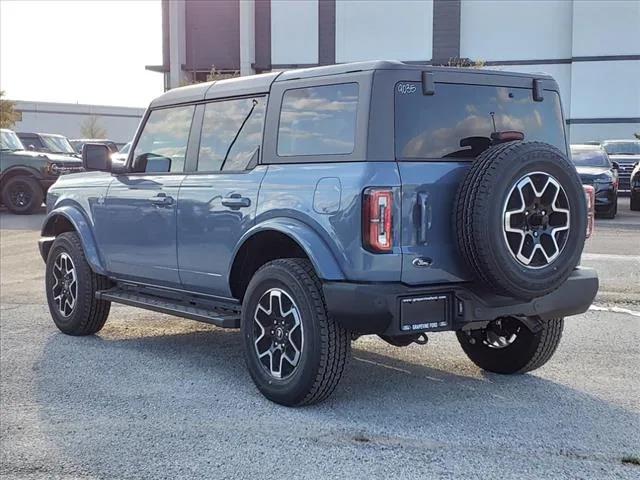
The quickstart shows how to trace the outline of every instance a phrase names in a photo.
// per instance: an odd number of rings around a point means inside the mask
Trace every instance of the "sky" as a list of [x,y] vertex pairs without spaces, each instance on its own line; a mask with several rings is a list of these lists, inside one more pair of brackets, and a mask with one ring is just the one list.
[[146,71],[144,66],[162,64],[162,33],[160,0],[113,0],[69,1],[0,0],[0,89],[5,91],[6,97],[15,100],[42,101],[141,107],[146,107],[150,100],[163,92],[163,77],[161,73]]

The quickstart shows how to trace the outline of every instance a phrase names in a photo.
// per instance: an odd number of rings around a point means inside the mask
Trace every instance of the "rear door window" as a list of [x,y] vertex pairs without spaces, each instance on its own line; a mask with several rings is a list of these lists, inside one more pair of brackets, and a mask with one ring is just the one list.
[[421,84],[417,82],[399,82],[395,89],[395,141],[396,159],[401,160],[438,159],[446,158],[457,159],[473,159],[493,144],[492,132],[516,131],[522,133],[525,141],[541,141],[552,144],[566,154],[563,120],[558,93],[544,90],[544,101],[534,102],[531,89],[506,87],[437,83],[435,95],[423,95]]
[[198,160],[197,172],[235,171],[244,170],[256,153],[262,142],[266,97],[234,99],[208,103],[205,108]]
[[358,100],[358,83],[346,83],[331,85],[302,88],[288,90],[284,93],[280,115],[277,148],[277,156],[339,155],[352,153],[355,146],[356,116]]

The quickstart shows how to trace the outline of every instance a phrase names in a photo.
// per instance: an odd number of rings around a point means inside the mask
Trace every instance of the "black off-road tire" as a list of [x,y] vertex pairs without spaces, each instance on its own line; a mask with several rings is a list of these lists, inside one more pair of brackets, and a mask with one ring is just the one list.
[[[251,279],[243,301],[241,326],[245,349],[246,363],[251,376],[261,393],[270,400],[286,406],[301,406],[319,402],[327,398],[335,389],[342,375],[350,354],[351,337],[349,332],[341,327],[329,314],[325,303],[321,283],[311,264],[307,259],[291,258],[271,261],[260,268]],[[280,379],[274,378],[260,361],[254,343],[254,315],[260,300],[265,292],[275,288],[283,290],[294,300],[300,312],[304,342],[299,361],[293,372],[286,378]]]
[[470,360],[483,370],[503,374],[520,374],[534,370],[544,365],[554,354],[561,340],[564,323],[564,318],[555,318],[542,323],[541,328],[538,332],[534,333],[523,324],[514,342],[503,348],[491,348],[481,341],[480,336],[462,331],[457,331],[457,338],[462,348]]
[[[47,258],[45,279],[47,300],[52,318],[59,330],[66,334],[76,336],[93,335],[102,329],[109,315],[111,302],[96,299],[96,291],[108,289],[111,285],[109,279],[101,275],[94,273],[87,262],[81,242],[77,233],[73,232],[67,232],[58,236],[52,246]],[[69,315],[65,316],[61,313],[54,299],[53,288],[56,280],[53,273],[54,265],[59,256],[65,252],[71,259],[76,272],[77,292],[75,306]]]
[[[42,188],[36,179],[27,176],[19,175],[9,179],[3,183],[2,190],[2,203],[13,213],[19,215],[25,215],[34,213],[37,209],[41,207],[44,199],[44,193]],[[25,203],[21,204],[16,202],[16,191],[21,192]]]
[[[569,161],[556,147],[540,142],[521,142],[517,141],[497,145],[485,151],[475,160],[458,190],[455,202],[454,232],[456,232],[458,248],[465,263],[475,278],[485,287],[500,295],[528,300],[551,293],[564,283],[579,262],[585,239],[587,215],[584,191],[574,166]],[[527,174],[540,171],[553,176],[565,190],[570,210],[570,231],[563,250],[554,261],[543,268],[529,269],[514,258],[508,248],[503,233],[503,210],[509,193],[519,179]]]

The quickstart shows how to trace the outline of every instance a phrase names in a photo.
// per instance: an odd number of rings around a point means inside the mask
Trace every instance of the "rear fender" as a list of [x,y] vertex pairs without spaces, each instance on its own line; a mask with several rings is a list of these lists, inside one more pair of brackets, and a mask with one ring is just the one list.
[[317,274],[322,280],[340,281],[345,280],[345,276],[334,255],[324,240],[308,225],[295,218],[273,218],[256,225],[245,233],[237,245],[227,272],[230,272],[238,252],[244,243],[256,234],[265,231],[276,231],[285,234],[295,241],[302,249],[306,254],[312,263]]

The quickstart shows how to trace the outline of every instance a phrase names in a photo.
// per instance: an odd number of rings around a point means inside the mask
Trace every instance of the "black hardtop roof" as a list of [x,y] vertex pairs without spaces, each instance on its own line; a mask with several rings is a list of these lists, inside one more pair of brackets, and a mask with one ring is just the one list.
[[490,75],[531,78],[552,79],[549,75],[542,73],[529,74],[506,71],[469,68],[432,66],[427,64],[417,64],[386,60],[356,62],[281,71],[233,78],[208,82],[172,89],[152,101],[150,108],[195,102],[210,99],[264,93],[268,93],[272,84],[297,79],[301,79],[368,71],[383,70],[416,70],[436,72],[455,72],[473,75]]

